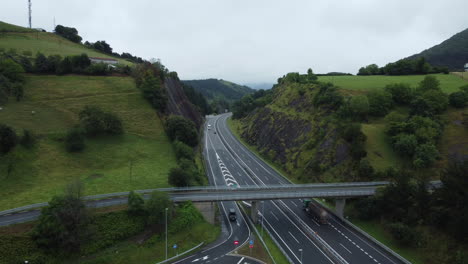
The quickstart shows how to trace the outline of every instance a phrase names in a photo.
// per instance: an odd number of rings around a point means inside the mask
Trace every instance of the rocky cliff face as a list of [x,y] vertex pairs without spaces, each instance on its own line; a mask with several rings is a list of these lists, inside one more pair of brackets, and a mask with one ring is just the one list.
[[203,124],[203,118],[198,110],[189,100],[185,94],[180,81],[177,79],[169,77],[165,79],[164,85],[167,92],[168,100],[165,112],[167,114],[179,115],[191,120],[195,123],[198,128]]
[[325,108],[315,107],[312,102],[318,88],[313,84],[294,84],[279,86],[275,92],[275,98],[271,104],[256,110],[241,120],[241,136],[250,144],[257,146],[260,151],[275,162],[281,164],[285,170],[297,179],[303,182],[322,182],[340,180],[352,180],[352,170],[354,163],[350,156],[350,145],[339,136],[336,120],[332,118],[333,112]]

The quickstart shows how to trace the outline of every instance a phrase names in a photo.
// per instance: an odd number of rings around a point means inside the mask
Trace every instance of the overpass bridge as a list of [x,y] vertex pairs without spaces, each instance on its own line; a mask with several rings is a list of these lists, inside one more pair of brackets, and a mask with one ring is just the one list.
[[[380,182],[325,183],[321,184],[290,184],[258,186],[229,186],[217,187],[213,186],[199,187],[166,188],[141,190],[135,191],[143,195],[144,198],[148,198],[151,192],[156,191],[167,192],[171,200],[175,202],[182,202],[186,201],[199,202],[238,201],[249,201],[252,205],[252,219],[256,221],[257,217],[258,201],[265,200],[297,199],[308,198],[335,198],[335,212],[339,217],[343,217],[343,212],[346,198],[374,196],[378,189],[391,183],[387,181]],[[16,208],[3,211],[0,211],[0,226],[16,223],[31,221],[37,218],[40,213],[39,209],[48,205],[46,202]],[[83,197],[88,207],[102,207],[127,203],[127,197],[129,192],[121,192],[117,193],[103,194]],[[428,187],[430,190],[441,187],[441,181],[432,181]]]

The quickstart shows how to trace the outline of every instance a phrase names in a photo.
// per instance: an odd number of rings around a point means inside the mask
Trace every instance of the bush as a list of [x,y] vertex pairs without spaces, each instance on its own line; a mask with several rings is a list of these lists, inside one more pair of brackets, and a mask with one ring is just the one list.
[[82,129],[78,128],[74,128],[70,130],[69,130],[66,136],[65,141],[65,146],[68,152],[78,152],[82,151],[85,147],[84,138],[84,133]]
[[461,108],[465,107],[468,103],[468,93],[466,93],[462,91],[460,91],[452,93],[449,95],[449,99],[450,105],[456,108]]
[[144,201],[141,195],[132,191],[131,191],[128,196],[128,212],[132,215],[141,215],[145,213]]
[[79,118],[84,129],[86,134],[90,136],[95,136],[101,134],[108,134],[115,135],[123,133],[123,128],[121,119],[113,113],[105,112],[99,108],[94,106],[86,106],[79,114]]
[[359,123],[347,123],[346,125],[345,123],[341,129],[340,128],[342,137],[347,141],[350,142],[357,140],[364,141],[366,140],[366,136],[362,133],[361,128],[361,124]]
[[194,158],[194,154],[192,148],[185,144],[177,140],[175,140],[174,143],[174,145],[176,157],[179,160],[184,159],[193,160]]
[[370,163],[367,159],[361,159],[359,163],[358,173],[361,178],[370,179],[372,179],[374,174],[374,169]]
[[6,125],[2,124],[0,124],[0,153],[1,153],[5,154],[9,152],[17,145],[18,141],[17,135],[16,134],[14,130],[10,127]]
[[191,185],[191,177],[192,179],[190,172],[178,167],[176,168],[172,168],[169,173],[168,179],[168,183],[176,187],[186,187]]
[[394,223],[388,225],[389,231],[394,239],[398,241],[401,245],[406,246],[413,246],[417,245],[419,241],[418,237],[418,233],[412,228],[402,223]]
[[349,109],[355,119],[360,120],[367,118],[367,116],[369,112],[369,102],[366,96],[360,95],[359,95],[351,97],[349,103]]
[[93,63],[95,64],[91,64],[86,70],[86,73],[90,75],[106,75],[110,73],[109,69],[107,64],[101,63]]
[[394,103],[392,97],[393,96],[389,93],[384,91],[371,91],[367,96],[369,104],[369,114],[373,115],[374,116],[385,116],[392,108]]
[[35,145],[36,141],[36,137],[35,136],[31,131],[25,129],[24,131],[23,129],[23,135],[20,140],[20,144],[26,148],[31,148]]
[[438,91],[440,91],[440,83],[438,79],[436,77],[432,76],[426,76],[419,84],[418,89],[417,87],[417,92],[422,93],[433,90]]
[[203,221],[203,217],[199,211],[196,208],[190,201],[183,203],[179,205],[177,212],[177,216],[171,221],[169,232],[174,233],[184,230],[202,221]]
[[178,140],[188,145],[193,147],[198,144],[198,134],[194,123],[191,121],[180,116],[176,116],[172,115],[167,120],[166,126],[168,135],[171,140]]
[[24,77],[23,72],[24,74],[24,69],[17,63],[11,59],[0,58],[0,75],[2,75],[6,77],[9,81],[14,82],[22,82],[24,81]]

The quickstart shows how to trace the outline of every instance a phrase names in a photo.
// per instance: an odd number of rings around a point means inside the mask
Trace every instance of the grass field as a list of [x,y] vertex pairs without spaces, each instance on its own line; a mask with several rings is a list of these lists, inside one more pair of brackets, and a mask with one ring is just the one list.
[[[84,45],[75,43],[52,33],[35,31],[31,32],[31,30],[1,22],[0,23],[0,50],[8,51],[12,49],[21,54],[25,51],[30,51],[34,57],[38,51],[46,55],[61,55],[62,57],[70,55],[78,55],[85,53],[91,57],[99,57],[112,58],[116,59],[121,63],[125,65],[130,65],[132,63],[122,59],[116,58],[86,47]],[[13,32],[1,32],[4,31],[15,31]]]
[[381,123],[371,123],[367,124],[362,124],[362,131],[367,137],[366,141],[365,146],[367,153],[367,158],[373,167],[377,170],[383,170],[389,167],[397,167],[402,164],[401,158],[394,152],[391,146],[385,133],[385,124]]
[[35,31],[28,28],[18,26],[7,23],[0,21],[0,32],[33,32]]
[[[29,75],[25,87],[25,99],[20,102],[10,101],[0,112],[0,123],[5,123],[15,128],[18,134],[22,134],[22,129],[30,129],[40,138],[36,147],[31,151],[18,147],[11,153],[0,158],[0,178],[3,188],[0,189],[0,210],[49,200],[53,195],[61,191],[70,180],[78,177],[85,182],[85,194],[95,194],[140,189],[144,189],[168,186],[167,175],[169,169],[176,166],[176,161],[171,144],[165,133],[161,122],[156,113],[142,97],[130,77],[50,76],[35,76]],[[64,133],[78,122],[78,113],[85,105],[95,105],[118,115],[122,120],[126,134],[120,136],[86,139],[86,149],[81,153],[66,153],[63,142]],[[13,172],[7,177],[7,165],[11,159],[16,160]],[[133,169],[130,175],[130,164]],[[31,111],[36,111],[33,116]]]
[[[385,76],[379,75],[377,76],[319,76],[320,81],[330,82],[344,89],[355,90],[361,90],[363,91],[377,89],[383,89],[387,84],[396,83],[406,83],[415,88],[426,75],[393,76]],[[457,91],[460,86],[467,85],[468,81],[452,74],[433,74],[439,81],[444,92],[449,93]]]

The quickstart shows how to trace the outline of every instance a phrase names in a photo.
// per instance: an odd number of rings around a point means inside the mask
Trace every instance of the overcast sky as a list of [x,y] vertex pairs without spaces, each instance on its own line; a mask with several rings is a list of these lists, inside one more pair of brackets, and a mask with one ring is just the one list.
[[[182,79],[220,78],[240,83],[273,82],[285,73],[295,71],[304,72],[310,67],[317,73],[336,71],[356,73],[360,66],[375,63],[381,66],[387,63],[419,52],[444,40],[468,27],[468,0],[303,0],[264,0],[108,0],[33,0],[33,27],[41,27],[49,31],[53,29],[54,17],[57,24],[76,27],[83,39],[90,41],[105,40],[119,53],[125,51],[146,59],[159,58],[171,70],[177,71]],[[0,20],[27,27],[27,0],[0,0]]]

